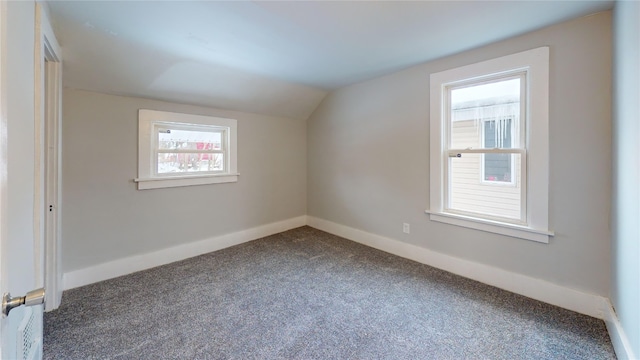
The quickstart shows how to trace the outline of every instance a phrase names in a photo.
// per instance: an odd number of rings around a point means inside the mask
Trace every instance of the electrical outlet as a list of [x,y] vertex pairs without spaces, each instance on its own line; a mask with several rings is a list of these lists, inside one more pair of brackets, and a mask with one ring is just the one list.
[[406,223],[403,223],[403,232],[407,234],[411,233],[410,232],[410,224]]

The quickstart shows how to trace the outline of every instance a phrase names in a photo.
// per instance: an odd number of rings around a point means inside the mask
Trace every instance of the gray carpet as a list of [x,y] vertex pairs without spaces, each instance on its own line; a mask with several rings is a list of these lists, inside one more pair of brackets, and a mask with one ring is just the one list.
[[303,227],[213,253],[65,292],[61,307],[45,315],[44,359],[614,359],[615,355],[603,321],[539,302],[389,254],[307,227]]

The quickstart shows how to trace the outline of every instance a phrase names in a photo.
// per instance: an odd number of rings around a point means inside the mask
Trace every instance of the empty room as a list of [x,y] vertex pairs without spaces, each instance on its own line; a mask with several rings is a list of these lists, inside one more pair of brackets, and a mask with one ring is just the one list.
[[0,355],[4,359],[639,359],[640,345],[640,1],[40,1],[0,1],[0,286],[3,295]]

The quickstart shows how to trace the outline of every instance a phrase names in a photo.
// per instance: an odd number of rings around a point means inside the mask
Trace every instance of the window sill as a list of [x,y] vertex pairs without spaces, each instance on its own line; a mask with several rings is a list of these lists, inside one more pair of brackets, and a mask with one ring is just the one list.
[[222,183],[237,182],[240,174],[236,173],[234,174],[200,175],[194,175],[174,176],[162,178],[139,178],[134,180],[138,185],[138,190],[152,189],[174,187],[201,185]]
[[517,225],[503,223],[495,221],[474,218],[461,215],[447,213],[437,212],[427,210],[424,212],[430,215],[430,220],[449,224],[503,235],[529,240],[544,243],[549,243],[549,238],[555,235],[552,231],[539,230]]

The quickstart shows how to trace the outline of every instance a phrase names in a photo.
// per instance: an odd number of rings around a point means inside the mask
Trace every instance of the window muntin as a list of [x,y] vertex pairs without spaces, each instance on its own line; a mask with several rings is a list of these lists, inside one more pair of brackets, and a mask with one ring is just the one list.
[[[526,51],[435,73],[430,74],[430,196],[428,213],[430,220],[530,240],[547,243],[553,234],[548,228],[549,129],[549,47],[541,47]],[[485,121],[474,121],[475,126],[462,129],[462,119],[455,117],[463,111],[452,111],[452,103],[466,93],[473,92],[474,86],[506,80],[509,75],[516,79],[521,73],[521,103],[519,117],[511,117],[511,147],[488,147],[484,141],[484,122],[497,119],[484,115]],[[485,209],[474,209],[468,204],[463,206],[457,203],[457,198],[449,192],[456,178],[473,178],[491,188],[517,192],[522,200],[519,207],[514,205],[517,215],[495,215]],[[488,154],[507,154],[512,158],[511,171],[513,183],[483,180],[484,174],[482,157]],[[475,156],[480,168],[471,172],[461,167],[463,160],[471,161]],[[466,132],[468,139],[450,139]],[[486,204],[486,198],[474,199],[477,204]],[[491,104],[480,104],[486,110]],[[474,144],[464,144],[473,139]],[[459,190],[453,194],[465,194]]]
[[138,176],[135,180],[138,184],[138,189],[153,189],[157,188],[233,182],[238,181],[237,164],[237,121],[232,119],[140,109],[139,118]]

